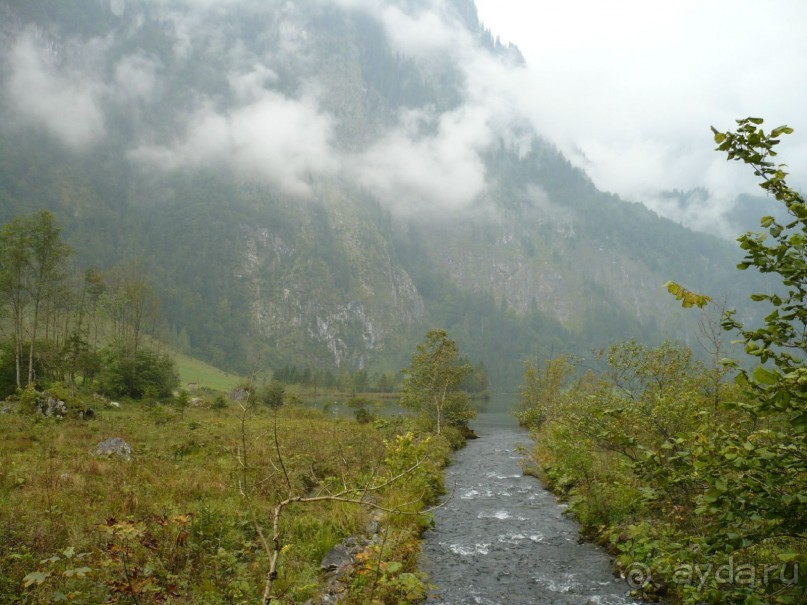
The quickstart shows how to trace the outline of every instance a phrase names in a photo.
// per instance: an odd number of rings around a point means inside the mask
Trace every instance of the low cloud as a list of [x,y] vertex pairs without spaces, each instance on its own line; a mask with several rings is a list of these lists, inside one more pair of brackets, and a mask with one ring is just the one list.
[[[15,109],[30,122],[41,125],[73,148],[84,148],[103,138],[109,115],[122,116],[133,122],[139,141],[132,141],[129,158],[162,171],[184,168],[228,169],[248,178],[275,184],[291,194],[308,195],[310,179],[335,176],[350,179],[373,191],[395,211],[406,212],[429,209],[456,210],[472,204],[485,190],[487,183],[483,153],[500,139],[526,147],[527,123],[518,105],[519,70],[492,56],[459,21],[450,4],[440,0],[398,5],[380,0],[331,0],[328,4],[363,11],[381,26],[394,53],[411,61],[427,74],[455,73],[462,102],[441,112],[432,107],[400,111],[397,123],[360,149],[343,150],[335,140],[336,118],[321,109],[329,92],[311,80],[280,93],[278,67],[286,62],[305,64],[310,45],[306,14],[319,5],[304,8],[284,1],[273,11],[252,0],[234,0],[225,3],[155,0],[155,16],[163,25],[173,46],[172,59],[181,65],[204,47],[206,54],[213,48],[225,67],[231,105],[203,90],[187,90],[187,116],[175,115],[161,124],[174,123],[168,131],[155,131],[147,113],[171,84],[163,79],[173,70],[145,52],[129,53],[113,61],[96,41],[72,41],[77,50],[70,56],[99,56],[90,69],[54,59],[32,33],[22,37],[9,56],[12,75],[8,87]],[[259,12],[277,35],[275,46],[249,50],[242,40],[233,39],[217,18],[218,13],[236,8]]]
[[[522,84],[523,111],[542,135],[555,143],[574,163],[588,172],[597,187],[643,203],[662,214],[696,229],[725,231],[724,213],[729,212],[738,193],[761,193],[751,171],[715,152],[709,125],[728,130],[735,126],[734,119],[754,114],[766,118],[766,128],[789,122],[797,131],[781,143],[782,160],[793,166],[807,165],[807,129],[803,108],[807,100],[807,39],[803,34],[807,5],[795,0],[773,0],[764,12],[750,0],[681,1],[663,5],[637,0],[604,3],[593,0],[571,0],[555,3],[525,3],[520,0],[478,0],[482,19],[497,33],[519,45],[529,65]],[[687,190],[702,186],[710,192],[697,210],[667,204],[661,192],[671,189]],[[807,174],[794,170],[792,185],[807,188]]]
[[405,112],[398,127],[350,162],[351,171],[358,180],[399,211],[406,212],[429,209],[454,210],[467,206],[485,189],[485,168],[480,156],[481,150],[491,142],[492,135],[484,109],[463,107],[457,110],[439,115],[421,111]]
[[136,53],[125,57],[116,64],[114,72],[114,80],[115,90],[124,101],[144,104],[153,101],[160,87],[160,79],[159,74],[162,68],[159,61],[143,53]]
[[250,102],[259,99],[265,94],[267,87],[274,83],[278,77],[274,71],[265,65],[259,64],[254,64],[252,69],[230,75],[228,79],[231,90],[238,101],[243,102]]
[[[402,7],[378,0],[332,0],[343,8],[362,11],[380,24],[394,53],[416,62],[424,71],[452,69],[459,74],[463,103],[441,112],[431,107],[400,111],[397,123],[361,149],[349,151],[339,148],[333,137],[337,118],[324,112],[317,101],[330,93],[311,81],[299,88],[303,91],[293,98],[272,90],[280,80],[275,65],[286,58],[299,62],[309,44],[304,8],[284,3],[273,16],[279,44],[269,55],[248,56],[235,40],[221,54],[232,57],[232,72],[227,81],[238,106],[225,111],[209,100],[191,114],[176,143],[140,146],[130,154],[133,159],[166,169],[185,167],[226,167],[249,177],[276,183],[288,192],[303,195],[309,192],[308,181],[311,177],[334,176],[350,179],[369,189],[394,210],[405,213],[425,209],[454,210],[471,205],[486,189],[486,175],[482,154],[499,137],[516,142],[514,123],[520,126],[519,140],[523,142],[525,119],[514,117],[515,102],[509,97],[518,85],[508,68],[485,51],[459,22],[448,3],[438,0]],[[188,15],[176,10],[177,3],[168,2],[163,18],[170,22],[176,38],[175,49],[181,59],[191,52],[196,39],[215,39],[208,18],[211,5],[196,6]]]
[[180,138],[181,142],[172,146],[141,146],[130,153],[134,159],[168,170],[185,167],[206,168],[229,168],[245,176],[275,183],[290,193],[304,195],[309,192],[309,178],[333,174],[338,169],[334,151],[330,144],[332,125],[328,117],[321,114],[315,101],[309,98],[291,99],[274,92],[265,91],[260,99],[227,112],[218,112],[210,106],[200,108],[190,117],[186,131]]
[[10,74],[6,88],[6,94],[15,113],[23,120],[40,126],[55,136],[65,144],[76,149],[85,148],[101,139],[105,133],[105,120],[102,103],[107,90],[105,85],[85,72],[74,67],[60,65],[55,51],[42,44],[33,30],[28,30],[19,37],[7,56]]
[[[792,101],[807,97],[807,78],[796,72],[783,81],[766,56],[739,44],[729,55],[708,51],[735,25],[747,33],[747,19],[735,15],[726,27],[712,28],[728,4],[720,0],[715,8],[688,1],[659,15],[639,2],[631,4],[643,29],[635,33],[627,24],[606,36],[597,22],[610,23],[612,7],[572,0],[572,5],[543,6],[526,30],[531,37],[522,41],[527,67],[490,52],[466,29],[449,1],[327,0],[267,3],[257,0],[153,0],[152,17],[158,20],[173,50],[160,59],[144,52],[123,52],[123,38],[65,42],[71,52],[62,51],[34,30],[25,31],[5,53],[8,68],[3,90],[16,117],[40,126],[74,149],[84,149],[103,139],[114,118],[128,120],[137,139],[131,142],[130,158],[166,170],[193,167],[204,169],[225,168],[245,177],[272,183],[295,195],[308,195],[312,178],[347,178],[375,192],[390,207],[401,212],[468,207],[485,194],[488,180],[483,156],[500,141],[526,153],[536,133],[553,143],[575,164],[588,173],[596,185],[689,226],[727,233],[724,219],[739,193],[759,193],[752,173],[714,152],[708,125],[730,129],[734,118],[753,112],[765,116],[770,126],[789,121],[798,133],[781,144],[782,159],[792,166],[807,166],[807,125],[799,125]],[[386,129],[376,133],[362,148],[342,149],[337,139],[339,106],[331,92],[311,78],[317,53],[310,15],[328,16],[333,6],[364,13],[381,27],[393,53],[414,66],[425,81],[452,80],[457,102],[450,106],[401,109]],[[166,74],[179,72],[199,55],[216,58],[217,89],[177,90]],[[223,18],[231,10],[248,10],[266,26],[251,44],[235,38],[240,21]],[[185,113],[151,119],[166,90],[177,97]],[[798,65],[805,42],[799,38],[792,51],[777,46],[774,54],[783,65]],[[699,188],[707,192],[695,203],[679,204],[665,192]],[[759,17],[779,37],[794,40],[795,19],[773,26],[769,15]],[[807,177],[794,168],[793,185],[804,187]],[[585,24],[571,17],[590,8]],[[681,44],[681,31],[692,35],[686,46]],[[575,34],[566,25],[584,28]],[[136,35],[137,22],[126,35]],[[772,94],[785,86],[788,94]]]
[[393,50],[405,56],[423,61],[455,60],[457,54],[471,42],[470,34],[454,20],[443,3],[433,2],[427,9],[408,14],[396,6],[387,6],[376,9],[376,15],[384,26],[388,40]]
[[487,188],[487,174],[482,156],[489,147],[501,139],[510,145],[526,149],[533,132],[519,106],[518,95],[520,68],[492,56],[460,22],[449,3],[441,0],[398,6],[376,0],[336,0],[340,5],[364,11],[381,25],[394,52],[415,62],[424,73],[438,73],[452,69],[459,77],[460,104],[441,113],[430,107],[400,112],[399,124],[347,165],[356,178],[395,209],[404,212],[428,209],[457,210],[471,205]]

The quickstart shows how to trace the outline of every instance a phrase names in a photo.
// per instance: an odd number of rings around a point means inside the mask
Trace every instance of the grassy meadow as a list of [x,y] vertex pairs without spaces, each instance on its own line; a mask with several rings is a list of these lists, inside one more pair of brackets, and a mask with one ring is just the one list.
[[181,353],[173,352],[171,354],[175,361],[180,378],[180,383],[185,389],[189,383],[195,383],[200,387],[223,392],[227,392],[238,386],[244,380],[241,376],[225,372],[200,360]]
[[[95,402],[96,418],[55,420],[14,412],[0,414],[0,544],[0,602],[17,604],[118,602],[142,605],[149,603],[260,603],[271,558],[260,534],[272,542],[272,506],[288,497],[312,497],[383,484],[426,457],[420,466],[379,490],[347,494],[373,503],[377,508],[343,502],[294,503],[284,508],[280,522],[281,550],[273,594],[277,603],[303,603],[321,590],[320,560],[329,549],[349,535],[366,533],[371,520],[380,521],[377,540],[361,552],[359,570],[347,584],[348,602],[407,603],[422,597],[422,579],[414,573],[420,534],[429,521],[426,516],[381,511],[418,512],[443,490],[440,469],[447,461],[450,449],[444,438],[415,436],[404,419],[394,418],[360,424],[351,418],[331,418],[315,410],[289,405],[275,413],[263,406],[245,410],[235,402],[216,410],[208,404],[179,411],[171,405],[130,402],[117,409]],[[131,459],[95,456],[93,450],[99,442],[116,436],[126,440],[133,448]]]

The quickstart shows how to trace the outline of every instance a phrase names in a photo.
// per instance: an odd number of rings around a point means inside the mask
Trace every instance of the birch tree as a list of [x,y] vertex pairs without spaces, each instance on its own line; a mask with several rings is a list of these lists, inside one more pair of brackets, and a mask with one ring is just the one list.
[[461,387],[463,381],[472,369],[471,365],[460,363],[458,347],[445,330],[433,329],[427,333],[425,341],[418,345],[408,368],[404,370],[405,380],[400,404],[404,407],[420,412],[437,434],[441,434],[446,426],[452,426],[462,430],[467,429],[467,422],[475,416],[475,411],[471,408],[468,395]]
[[23,385],[23,352],[25,341],[29,338],[26,380],[28,385],[35,380],[34,366],[39,324],[42,320],[41,313],[44,306],[54,298],[65,278],[64,268],[71,249],[61,240],[61,229],[50,212],[43,211],[30,215],[16,217],[0,229],[0,291],[3,301],[10,309],[13,328],[16,379],[18,388]]

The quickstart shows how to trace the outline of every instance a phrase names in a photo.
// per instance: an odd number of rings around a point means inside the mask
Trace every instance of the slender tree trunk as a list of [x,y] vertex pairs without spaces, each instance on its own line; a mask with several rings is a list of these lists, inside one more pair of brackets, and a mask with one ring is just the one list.
[[39,308],[40,304],[37,295],[37,300],[35,301],[31,336],[31,341],[29,351],[28,376],[28,386],[34,383],[34,356],[38,322]]
[[22,370],[23,340],[23,305],[21,297],[21,290],[17,290],[12,297],[12,304],[14,323],[15,355],[16,384],[18,389],[22,387]]
[[440,435],[442,430],[442,420],[443,410],[445,405],[445,401],[448,388],[448,384],[447,381],[444,385],[441,397],[437,401],[436,407],[437,409],[437,434]]
[[16,377],[16,383],[18,388],[21,388],[22,384],[21,377],[22,355],[22,339],[21,318],[15,316],[15,355]]
[[15,358],[16,380],[17,388],[22,388],[22,367],[23,345],[23,311],[24,307],[23,288],[23,271],[18,269],[16,277],[16,283],[13,290],[12,297],[12,306],[14,319],[15,345]]

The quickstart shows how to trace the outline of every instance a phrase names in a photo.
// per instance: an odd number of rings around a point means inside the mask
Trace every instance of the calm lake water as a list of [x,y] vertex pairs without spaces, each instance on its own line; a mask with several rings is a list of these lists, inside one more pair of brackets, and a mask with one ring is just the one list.
[[626,595],[629,589],[624,581],[613,577],[609,556],[599,547],[579,542],[579,526],[563,514],[564,507],[534,477],[523,476],[516,447],[520,443],[529,446],[529,435],[519,427],[510,413],[481,413],[472,426],[480,437],[454,456],[453,463],[446,471],[446,487],[454,494],[446,505],[434,513],[435,528],[426,532],[420,565],[436,588],[429,602],[450,605],[472,604],[623,605],[637,603]]

